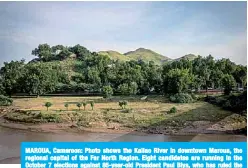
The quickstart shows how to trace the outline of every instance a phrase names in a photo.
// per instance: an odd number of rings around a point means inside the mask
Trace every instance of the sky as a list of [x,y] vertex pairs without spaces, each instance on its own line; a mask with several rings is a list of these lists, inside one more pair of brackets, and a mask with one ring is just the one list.
[[224,58],[228,58],[235,63],[246,65],[247,59],[247,2],[0,2],[0,67],[5,62],[24,59],[28,61],[36,57],[31,55],[31,51],[40,44],[47,43],[51,46],[60,44],[68,46],[73,46],[79,44],[86,47],[91,51],[113,50],[123,53],[142,47],[152,50],[173,59],[190,53],[198,55],[206,56],[210,54],[217,59]]

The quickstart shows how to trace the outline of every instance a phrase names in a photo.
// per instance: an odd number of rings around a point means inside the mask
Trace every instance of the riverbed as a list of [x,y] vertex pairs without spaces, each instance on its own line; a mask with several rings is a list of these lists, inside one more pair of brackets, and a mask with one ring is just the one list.
[[88,132],[78,133],[44,133],[32,132],[21,130],[0,127],[0,164],[20,164],[20,146],[21,142],[36,141],[44,142],[47,141],[79,141],[77,142],[98,141],[107,142],[112,141],[116,142],[120,141],[125,142],[169,142],[186,142],[195,141],[199,142],[214,141],[220,142],[224,141],[226,142],[230,141],[241,142],[247,142],[247,137],[243,135],[217,134],[204,134],[176,136],[172,135],[152,134],[140,134],[135,132],[125,133],[92,133]]

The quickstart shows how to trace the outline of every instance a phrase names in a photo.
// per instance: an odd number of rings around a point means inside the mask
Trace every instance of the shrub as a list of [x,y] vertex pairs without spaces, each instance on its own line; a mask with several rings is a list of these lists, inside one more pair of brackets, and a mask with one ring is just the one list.
[[108,98],[112,96],[113,94],[113,90],[111,86],[104,86],[103,89],[104,98]]
[[12,105],[13,101],[13,99],[7,97],[2,95],[0,95],[0,106],[8,106]]
[[52,106],[52,103],[50,102],[46,102],[45,105],[47,108],[47,112],[48,110],[48,108]]
[[119,105],[123,110],[123,102],[121,101],[119,101]]
[[218,106],[222,107],[224,109],[236,112],[242,112],[242,111],[247,109],[247,93],[246,91],[241,94],[237,95],[223,96],[216,97],[212,96],[209,96],[205,98],[205,101]]
[[174,102],[175,103],[190,103],[194,101],[195,100],[191,97],[192,96],[186,93],[177,93],[177,94],[170,96],[170,101]]
[[178,112],[177,111],[176,107],[172,107],[168,113],[169,114],[174,113]]
[[123,102],[124,107],[125,109],[128,104],[128,102],[127,101],[123,101]]
[[80,103],[78,103],[76,104],[80,111],[80,107],[83,105]]

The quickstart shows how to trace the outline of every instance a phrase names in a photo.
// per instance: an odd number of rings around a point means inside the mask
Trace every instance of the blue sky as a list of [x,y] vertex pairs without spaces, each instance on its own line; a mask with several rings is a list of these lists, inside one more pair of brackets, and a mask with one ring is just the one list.
[[217,59],[222,57],[229,58],[233,61],[239,64],[246,64],[247,56],[247,7],[246,2],[0,2],[0,66],[5,61],[24,59],[28,61],[35,57],[31,55],[31,50],[38,46],[38,44],[45,43],[52,45],[60,44],[72,46],[79,43],[92,51],[109,50],[115,50],[121,53],[136,49],[140,47],[147,48],[155,51],[171,58],[176,58],[191,53],[204,56],[211,54]]

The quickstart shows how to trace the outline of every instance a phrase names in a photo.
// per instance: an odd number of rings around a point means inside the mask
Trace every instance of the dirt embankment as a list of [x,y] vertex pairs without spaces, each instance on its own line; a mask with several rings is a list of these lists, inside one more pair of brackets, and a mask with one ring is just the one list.
[[[135,132],[139,133],[160,134],[179,135],[202,134],[246,134],[247,127],[246,118],[237,114],[228,115],[228,116],[217,122],[208,120],[201,120],[202,118],[198,120],[191,121],[184,116],[175,117],[171,119],[158,122],[145,126],[141,124],[133,125],[127,124],[130,118],[125,121],[121,122],[107,122],[101,118],[99,114],[93,114],[94,118],[89,119],[83,118],[77,118],[80,117],[77,113],[70,114],[66,114],[60,115],[67,120],[57,122],[57,115],[51,115],[47,116],[38,112],[32,113],[19,110],[15,108],[0,108],[0,126],[16,129],[28,130],[38,132],[51,132],[55,133],[62,132],[85,132],[83,131],[92,132],[117,133],[124,133]],[[97,120],[98,117],[102,119]],[[28,121],[26,122],[20,122],[22,121]]]

